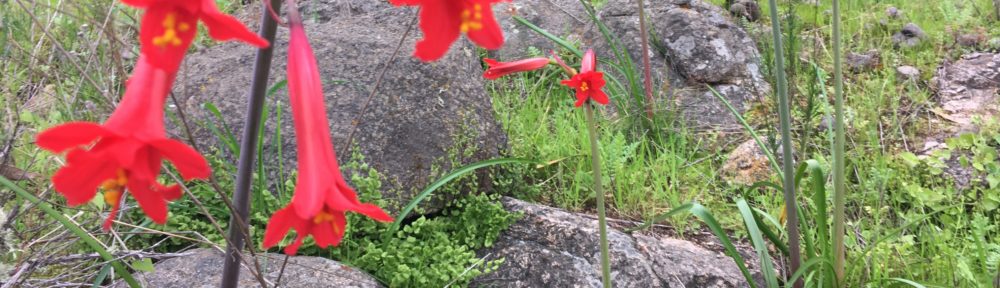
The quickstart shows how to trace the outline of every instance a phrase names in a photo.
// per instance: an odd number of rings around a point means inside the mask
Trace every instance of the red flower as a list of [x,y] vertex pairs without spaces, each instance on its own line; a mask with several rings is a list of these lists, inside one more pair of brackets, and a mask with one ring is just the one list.
[[404,5],[415,6],[420,6],[420,27],[425,37],[416,44],[415,56],[424,61],[433,61],[442,57],[461,33],[465,33],[470,40],[482,47],[491,50],[499,49],[504,41],[502,32],[494,17],[491,5],[504,0],[389,0],[393,5],[400,6]]
[[268,47],[268,42],[249,30],[235,18],[220,11],[213,0],[120,0],[125,4],[146,10],[142,18],[140,34],[140,42],[141,54],[149,56],[148,60],[156,67],[171,72],[177,70],[189,46],[197,33],[196,25],[199,19],[207,26],[210,36],[215,39],[221,41],[236,39],[261,48]]
[[532,58],[520,60],[512,62],[501,62],[488,58],[483,59],[489,67],[484,73],[483,77],[490,80],[494,80],[506,75],[514,73],[535,70],[544,67],[550,63],[549,58]]
[[602,72],[595,71],[596,61],[596,56],[592,50],[588,50],[583,57],[579,74],[572,75],[571,79],[561,81],[561,84],[575,88],[577,100],[574,106],[580,107],[588,100],[593,100],[603,105],[610,103],[608,97],[601,89],[606,85]]
[[288,49],[288,87],[296,134],[299,175],[297,180],[295,193],[289,205],[273,214],[267,226],[263,245],[265,249],[276,245],[293,227],[297,232],[297,238],[293,244],[285,248],[286,254],[295,254],[303,239],[308,235],[312,235],[318,246],[337,245],[343,236],[346,223],[344,212],[351,211],[365,215],[379,221],[388,222],[393,219],[376,205],[363,203],[358,200],[355,192],[343,179],[331,141],[320,76],[314,55],[300,21],[295,21],[294,16],[290,24],[290,41]]
[[125,93],[118,107],[103,125],[86,122],[72,122],[53,127],[39,134],[36,142],[38,146],[54,153],[67,152],[66,165],[55,173],[52,179],[56,191],[67,198],[67,204],[75,206],[87,203],[96,195],[98,188],[104,190],[105,201],[112,206],[112,213],[103,224],[107,231],[119,208],[123,192],[127,189],[147,215],[156,223],[164,224],[167,217],[167,201],[178,199],[182,195],[178,185],[163,186],[157,180],[163,159],[171,161],[185,180],[204,179],[211,173],[208,164],[194,149],[181,142],[167,138],[163,122],[164,104],[175,75],[152,65],[145,56],[141,56],[127,84]]

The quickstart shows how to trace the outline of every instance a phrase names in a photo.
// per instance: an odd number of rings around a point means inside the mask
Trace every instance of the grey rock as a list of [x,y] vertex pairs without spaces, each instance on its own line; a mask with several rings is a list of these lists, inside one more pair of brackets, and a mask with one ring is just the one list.
[[873,49],[863,53],[849,52],[845,53],[844,63],[850,71],[857,72],[866,72],[874,70],[881,67],[881,57],[879,51]]
[[[343,287],[360,288],[383,287],[377,280],[364,272],[326,258],[306,256],[290,256],[282,274],[281,269],[286,255],[265,253],[257,255],[258,261],[264,271],[261,276],[271,288],[276,284],[282,287],[314,288],[323,287]],[[205,288],[216,287],[220,284],[225,255],[219,251],[205,248],[188,251],[189,256],[167,259],[155,264],[155,271],[134,275],[143,287],[172,288]],[[253,273],[244,265],[241,270],[237,287],[261,287]],[[123,281],[113,286],[119,288],[128,287]],[[244,263],[253,263],[248,253]],[[279,283],[274,283],[279,277],[281,275]]]
[[[558,209],[529,203],[510,198],[503,198],[503,204],[509,210],[523,213],[523,218],[503,232],[493,247],[478,252],[489,258],[505,258],[504,263],[494,272],[482,275],[473,281],[472,286],[483,287],[601,287],[597,220],[587,215],[571,213]],[[717,243],[707,240],[707,244],[649,234],[645,232],[626,233],[614,227],[609,227],[608,235],[611,257],[612,281],[616,287],[749,287],[747,283],[731,258],[718,251]],[[758,277],[759,273],[755,256],[744,247],[740,253],[749,256],[748,264]]]
[[755,22],[760,19],[761,15],[761,11],[759,6],[756,0],[727,0],[728,5],[730,13],[736,17],[741,17],[751,22]]
[[[973,117],[994,117],[998,111],[998,92],[1000,92],[1000,54],[988,53],[973,53],[964,55],[961,59],[952,63],[947,63],[938,68],[931,82],[938,95],[938,103],[947,114],[949,120],[961,126],[973,125]],[[975,129],[961,129],[967,131]]]
[[[415,13],[415,9],[394,7],[383,1],[329,1],[311,1],[305,10],[306,26],[320,69],[334,144],[342,163],[351,156],[347,141],[353,122],[363,109],[376,79],[386,65],[391,65],[364,116],[359,119],[353,141],[372,168],[383,174],[383,198],[388,200],[390,212],[396,211],[435,178],[434,171],[450,171],[452,160],[467,163],[497,157],[506,146],[505,136],[493,116],[493,110],[481,76],[482,68],[474,46],[464,39],[458,40],[444,58],[434,63],[423,63],[410,56],[420,31],[416,29],[404,43],[396,60],[388,64],[389,58]],[[226,118],[227,125],[235,129],[234,134],[239,135],[246,105],[245,95],[250,79],[255,50],[236,43],[225,43],[191,54],[184,68],[187,76],[181,76],[177,87],[192,87],[178,93],[186,111],[203,121],[216,121],[199,106],[209,102],[214,103]],[[282,160],[289,171],[295,168],[295,136],[285,88],[266,100],[270,107],[282,102],[281,144],[271,137],[279,126],[276,119],[269,119],[266,125],[265,158],[270,167]],[[287,29],[279,29],[271,84],[285,77]],[[423,212],[430,213],[444,206],[452,195],[440,195],[422,203]],[[199,138],[219,143],[206,128],[196,126]],[[488,191],[491,181],[481,172],[478,186]],[[277,147],[283,148],[283,157],[275,157]]]
[[927,37],[925,32],[918,26],[914,23],[905,24],[903,28],[892,36],[892,41],[895,47],[909,48],[921,44],[923,40]]
[[916,81],[920,79],[921,74],[918,68],[911,66],[903,65],[905,66],[900,66],[896,68],[896,76],[897,80],[902,81]]
[[[947,148],[947,139],[966,133],[974,133],[980,130],[976,118],[985,120],[996,119],[1000,113],[1000,103],[997,96],[1000,91],[1000,54],[988,53],[972,53],[963,55],[961,59],[952,63],[944,63],[938,68],[930,82],[931,88],[936,92],[938,108],[932,109],[939,117],[932,118],[930,125],[936,129],[924,141],[924,148],[920,155],[930,157],[939,149]],[[959,158],[970,155],[962,155],[966,151],[959,151],[942,160],[949,166],[944,171],[947,176],[955,182],[956,187],[960,190],[971,187],[975,182],[984,183],[982,175],[967,165],[961,165]]]
[[897,8],[893,6],[891,6],[886,9],[886,16],[893,19],[900,18],[902,14],[902,11]]
[[504,47],[491,54],[502,60],[507,61],[536,55],[528,55],[528,48],[536,48],[543,54],[548,55],[548,51],[560,48],[557,44],[514,20],[513,16],[518,16],[554,35],[561,37],[570,41],[580,41],[587,31],[592,27],[590,18],[586,13],[579,0],[525,0],[494,4],[494,13],[504,33],[505,39]]
[[981,46],[986,43],[986,37],[984,34],[976,33],[968,33],[964,34],[956,35],[956,42],[959,46],[972,48],[976,48]]

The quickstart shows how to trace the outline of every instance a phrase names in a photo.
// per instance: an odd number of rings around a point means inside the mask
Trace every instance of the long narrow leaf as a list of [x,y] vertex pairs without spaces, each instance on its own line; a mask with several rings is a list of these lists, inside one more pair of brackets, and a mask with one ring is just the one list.
[[386,232],[386,236],[394,234],[399,228],[403,220],[409,216],[410,212],[426,198],[439,188],[451,181],[465,174],[481,168],[497,165],[515,163],[538,164],[538,161],[518,158],[497,158],[473,163],[459,168],[444,176],[431,184],[413,198],[400,212],[396,217],[395,221],[392,225]]
[[724,231],[719,223],[705,207],[697,203],[693,203],[690,211],[703,222],[707,225],[712,232],[717,236],[725,249],[725,254],[733,259],[750,286],[750,287],[755,288],[757,287],[754,279],[745,265],[745,260],[740,255],[730,240],[728,234]]
[[767,244],[763,239],[762,233],[758,227],[757,222],[747,202],[743,199],[739,199],[737,202],[737,206],[741,214],[753,245],[760,259],[761,268],[764,275],[765,281],[770,288],[777,288],[778,286],[777,278],[771,258],[769,254]]
[[637,227],[626,229],[625,232],[632,232],[647,229],[653,225],[660,222],[665,220],[670,217],[681,212],[689,212],[693,205],[692,203],[686,203],[671,210],[667,212],[660,214],[656,216],[652,219],[648,221]]
[[20,197],[32,203],[43,210],[49,217],[55,220],[86,243],[92,249],[100,255],[105,261],[109,261],[117,274],[132,288],[137,288],[141,287],[131,274],[119,260],[116,260],[114,256],[106,250],[100,242],[68,218],[45,202],[31,194],[4,177],[0,175],[0,183],[16,193]]

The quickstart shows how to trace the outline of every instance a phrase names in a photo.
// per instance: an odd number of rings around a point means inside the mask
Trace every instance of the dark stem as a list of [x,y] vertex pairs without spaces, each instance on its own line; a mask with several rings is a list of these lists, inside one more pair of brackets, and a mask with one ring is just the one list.
[[648,119],[652,122],[654,115],[654,99],[652,89],[651,66],[649,54],[648,34],[644,9],[644,0],[638,0],[639,12],[640,37],[641,39],[641,52],[643,55],[644,83],[646,98],[645,108]]
[[600,250],[603,287],[607,288],[611,287],[609,246],[607,238],[607,225],[605,205],[605,196],[603,190],[601,170],[600,153],[598,145],[598,140],[596,123],[592,106],[590,101],[584,104],[586,113],[591,149],[591,153],[594,182],[594,190],[596,194],[599,228]]
[[[250,184],[254,167],[256,139],[259,135],[259,127],[274,49],[274,42],[278,23],[271,16],[267,7],[262,7],[259,35],[271,43],[270,47],[259,49],[256,56],[253,77],[248,97],[247,114],[241,140],[241,150],[237,173],[236,186],[233,196],[233,202],[236,209],[235,214],[230,220],[228,233],[230,241],[227,246],[227,250],[221,284],[222,288],[235,288],[239,277],[240,261],[242,257],[240,252],[245,245],[245,239],[243,231],[248,231],[248,221],[241,221],[237,219],[248,219],[249,209]],[[271,0],[271,7],[277,7],[281,4],[280,0]]]
[[[775,67],[774,69],[776,81],[778,99],[783,161],[783,184],[785,208],[787,219],[787,227],[789,250],[789,270],[792,274],[798,270],[801,262],[797,207],[795,183],[795,169],[793,161],[794,157],[791,136],[790,104],[789,106],[787,81],[785,73],[784,51],[777,4],[775,0],[769,0],[774,46]],[[803,283],[801,279],[792,284],[796,288],[801,288]]]

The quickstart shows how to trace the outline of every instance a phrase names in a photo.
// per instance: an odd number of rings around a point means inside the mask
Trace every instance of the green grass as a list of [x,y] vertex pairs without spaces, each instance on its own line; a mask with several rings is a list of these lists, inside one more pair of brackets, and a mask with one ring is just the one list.
[[[916,157],[924,135],[934,131],[927,125],[934,103],[933,94],[926,86],[896,82],[895,66],[915,65],[926,82],[943,59],[954,59],[970,50],[953,47],[953,31],[969,32],[982,27],[989,38],[1000,37],[990,1],[843,0],[844,51],[880,50],[883,67],[865,73],[845,73],[847,185],[847,283],[848,287],[902,285],[901,278],[930,287],[989,287],[1000,263],[1000,159],[1000,126],[987,123],[982,132],[949,140],[951,148],[934,156],[954,156],[985,180],[966,190],[958,190],[943,174],[944,160]],[[131,61],[117,57],[124,52],[135,53],[135,12],[109,0],[73,1],[0,1],[0,5],[0,131],[0,150],[12,139],[13,166],[48,176],[60,166],[59,158],[41,151],[32,144],[35,132],[69,120],[101,121],[112,109]],[[696,218],[673,214],[666,222],[684,232],[704,229],[709,214],[735,238],[775,242],[770,235],[786,237],[776,220],[783,205],[779,191],[730,185],[721,179],[719,171],[729,148],[716,144],[714,134],[687,130],[681,123],[662,120],[653,131],[636,124],[641,114],[636,105],[624,104],[598,110],[602,161],[611,216],[643,221],[694,201],[701,204]],[[585,116],[574,108],[570,91],[559,83],[561,72],[553,68],[512,76],[488,84],[497,118],[509,137],[509,157],[528,158],[547,162],[537,167],[510,165],[495,176],[500,192],[577,211],[593,211],[594,201]],[[440,278],[468,280],[446,272],[456,267],[484,267],[469,252],[485,240],[469,234],[494,234],[510,219],[496,211],[495,201],[475,198],[464,204],[472,209],[452,209],[448,217],[419,220],[402,228],[398,237],[383,240],[384,227],[364,221],[351,228],[354,235],[341,250],[303,252],[340,259],[372,271],[385,282],[404,285]],[[800,162],[812,159],[808,176],[832,173],[831,134],[818,129],[824,116],[833,113],[833,55],[830,39],[830,1],[816,7],[796,1],[778,1],[782,13],[795,16],[796,64],[789,68],[793,127]],[[126,214],[126,222],[176,236],[148,235],[137,229],[123,230],[129,248],[156,243],[158,251],[171,251],[194,245],[222,244],[221,234],[191,201],[172,204],[172,222],[163,227],[153,226],[136,214]],[[3,236],[4,244],[15,248],[0,256],[4,263],[17,263],[45,250],[58,255],[94,252],[81,243],[24,247],[29,240],[62,230],[48,228],[53,222],[37,209],[23,211],[13,223],[12,235]],[[823,253],[821,228],[829,223],[819,212],[831,199],[833,183],[824,179],[802,178],[798,193],[802,207],[804,255]],[[46,192],[47,180],[17,182],[87,228],[99,227],[101,203],[73,208],[65,207],[60,196]],[[257,234],[267,216],[292,189],[294,175],[283,174],[277,179],[258,178],[258,183],[278,182],[278,198],[258,197],[252,218]],[[777,124],[774,101],[767,100],[743,115],[764,138],[774,139]],[[894,49],[889,37],[907,22],[915,22],[929,35],[924,45],[908,49]],[[226,208],[208,183],[194,183],[191,190],[217,219],[225,220]],[[624,91],[635,91],[625,76],[607,87],[615,103],[635,103]],[[6,213],[27,206],[26,200],[2,196],[0,206]],[[216,171],[229,171],[227,148],[215,147],[220,153],[212,158]],[[889,5],[901,9],[905,18],[879,23]],[[766,63],[773,52],[769,36],[757,39]],[[358,176],[355,185],[375,185],[367,174]],[[440,263],[439,269],[419,270],[421,261]],[[89,229],[103,243],[112,243],[112,236]],[[392,263],[400,270],[378,272],[377,265]],[[373,259],[367,250],[393,254],[385,259]],[[261,176],[287,167],[258,167]],[[232,186],[228,174],[219,173],[222,188]],[[462,230],[488,220],[485,231]],[[114,29],[100,29],[110,11]],[[237,8],[239,0],[219,4],[227,10]],[[599,70],[622,70],[602,61]],[[436,243],[432,250],[420,251],[421,243]],[[755,36],[767,30],[748,26]],[[45,275],[59,275],[59,269],[41,272]],[[256,184],[256,191],[264,193],[266,184]],[[43,105],[29,101],[50,97]],[[810,40],[816,37],[824,42],[818,47]],[[804,266],[824,264],[806,259]],[[227,138],[224,126],[216,136]],[[761,218],[751,224],[748,214]],[[772,248],[771,255],[784,254]]]

